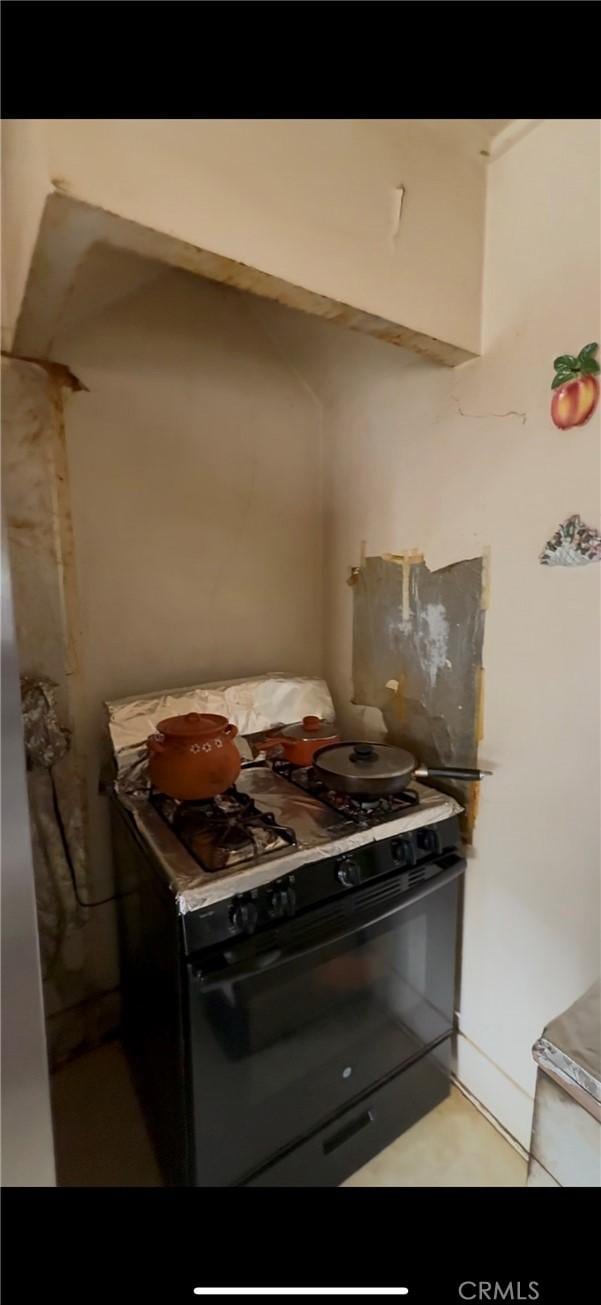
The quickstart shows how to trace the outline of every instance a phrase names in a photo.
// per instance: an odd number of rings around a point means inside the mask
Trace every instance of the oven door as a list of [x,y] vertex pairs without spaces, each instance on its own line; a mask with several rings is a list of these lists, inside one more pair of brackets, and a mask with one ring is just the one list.
[[194,1185],[229,1185],[243,1181],[281,1150],[298,1142],[451,1033],[453,1014],[458,886],[466,861],[451,852],[440,858],[438,875],[407,892],[398,876],[354,892],[256,938],[192,958],[188,966],[191,1090],[195,1160]]

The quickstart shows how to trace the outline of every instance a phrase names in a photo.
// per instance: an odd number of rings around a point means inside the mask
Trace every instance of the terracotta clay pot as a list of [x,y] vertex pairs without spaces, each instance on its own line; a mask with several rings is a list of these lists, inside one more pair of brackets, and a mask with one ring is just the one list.
[[149,772],[152,785],[159,791],[179,800],[199,800],[212,798],[222,793],[235,783],[241,768],[241,756],[233,741],[239,731],[222,716],[192,712],[160,721],[157,733],[147,739],[149,758]]
[[312,766],[314,753],[321,748],[341,741],[334,725],[326,722],[315,716],[305,716],[301,724],[282,730],[280,734],[267,739],[259,746],[268,751],[274,748],[281,749],[286,760],[292,764],[303,766]]

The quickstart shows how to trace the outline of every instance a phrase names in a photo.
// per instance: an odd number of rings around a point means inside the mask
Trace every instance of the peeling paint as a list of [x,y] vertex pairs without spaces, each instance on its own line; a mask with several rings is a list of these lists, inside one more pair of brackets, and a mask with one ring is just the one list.
[[71,194],[73,190],[72,183],[65,178],[59,176],[51,178],[51,184],[54,190],[60,193],[67,195]]

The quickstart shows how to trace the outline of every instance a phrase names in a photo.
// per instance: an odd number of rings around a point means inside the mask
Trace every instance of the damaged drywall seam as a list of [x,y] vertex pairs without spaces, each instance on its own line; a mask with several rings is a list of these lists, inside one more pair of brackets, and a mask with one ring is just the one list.
[[362,539],[360,543],[360,559],[358,565],[353,565],[349,567],[349,573],[347,583],[351,587],[355,585],[365,564],[366,548],[366,540]]
[[402,612],[403,622],[410,620],[410,600],[409,596],[410,588],[410,562],[408,557],[404,557],[402,566],[403,574],[402,597]]
[[490,597],[490,558],[491,552],[489,544],[482,547],[482,580],[481,603],[481,610],[485,611],[488,609]]
[[[408,623],[411,619],[410,596],[410,569],[412,565],[420,564],[424,561],[423,554],[415,550],[408,550],[398,554],[385,553],[381,555],[383,560],[388,561],[401,566],[403,574],[402,589],[402,600],[401,607],[403,624]],[[365,555],[363,550],[362,565],[365,559]]]
[[[484,713],[485,669],[482,663],[476,670],[476,709],[474,733],[476,756],[480,744],[484,737]],[[480,608],[483,613],[488,610],[490,593],[490,546],[485,546],[482,550],[482,575]],[[470,844],[473,839],[473,834],[478,814],[481,792],[479,783],[475,783],[470,786],[468,805],[466,816]]]

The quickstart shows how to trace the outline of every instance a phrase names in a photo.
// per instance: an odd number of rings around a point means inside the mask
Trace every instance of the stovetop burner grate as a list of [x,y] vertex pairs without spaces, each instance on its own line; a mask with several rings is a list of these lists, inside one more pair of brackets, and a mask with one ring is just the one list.
[[337,813],[364,828],[383,823],[406,810],[419,806],[420,802],[418,794],[410,789],[405,789],[401,793],[376,799],[360,800],[351,796],[328,789],[313,767],[302,767],[281,759],[275,759],[272,764],[273,771],[312,796]]
[[214,799],[179,801],[153,789],[149,800],[204,871],[213,873],[237,867],[256,858],[296,844],[296,835],[292,829],[278,824],[273,813],[260,811],[251,796],[237,790],[234,786]]

